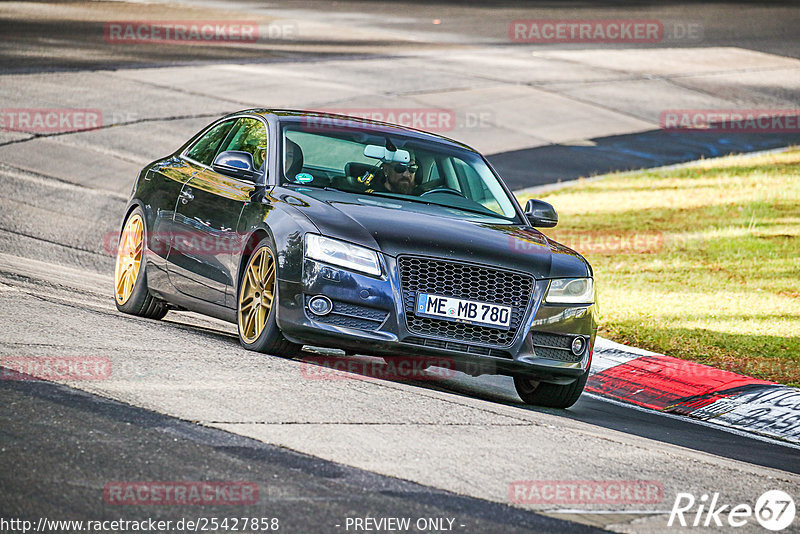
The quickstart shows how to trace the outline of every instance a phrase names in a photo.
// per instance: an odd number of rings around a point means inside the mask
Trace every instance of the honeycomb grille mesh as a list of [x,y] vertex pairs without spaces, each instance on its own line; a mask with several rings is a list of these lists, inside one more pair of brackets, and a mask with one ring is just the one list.
[[386,318],[388,313],[384,311],[339,301],[332,301],[333,306],[332,310],[328,315],[322,316],[317,316],[308,311],[308,303],[311,297],[306,295],[305,299],[307,315],[317,321],[337,326],[366,330],[377,330]]
[[[414,256],[400,256],[398,262],[407,324],[409,331],[425,336],[453,339],[464,342],[505,347],[511,345],[522,322],[530,297],[534,282],[531,276],[511,271]],[[415,312],[416,297],[418,292],[506,305],[512,308],[510,329],[506,330],[417,316]]]
[[332,313],[351,316],[363,319],[374,321],[383,322],[386,317],[387,312],[363,306],[347,303],[340,301],[333,301],[333,306]]
[[574,355],[570,349],[573,337],[564,335],[539,332],[532,332],[532,340],[536,356],[547,359],[568,362],[580,362],[584,354]]
[[489,348],[477,345],[472,345],[455,342],[415,337],[406,337],[403,341],[407,343],[455,351],[470,354],[474,354],[484,356],[491,356],[501,358],[512,359],[512,355],[508,352],[503,350]]
[[380,323],[343,315],[331,314],[320,318],[315,318],[315,320],[336,326],[365,330],[376,330],[380,325]]

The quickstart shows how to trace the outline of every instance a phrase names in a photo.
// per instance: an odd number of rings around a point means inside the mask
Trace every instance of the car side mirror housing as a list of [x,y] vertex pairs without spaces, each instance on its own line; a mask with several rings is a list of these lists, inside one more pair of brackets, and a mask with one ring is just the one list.
[[554,207],[550,204],[541,200],[531,199],[526,202],[525,214],[531,226],[536,227],[542,227],[547,228],[556,226],[558,222],[558,216]]
[[217,172],[230,176],[252,180],[256,173],[254,166],[253,157],[249,152],[231,150],[219,153],[214,160],[211,168]]

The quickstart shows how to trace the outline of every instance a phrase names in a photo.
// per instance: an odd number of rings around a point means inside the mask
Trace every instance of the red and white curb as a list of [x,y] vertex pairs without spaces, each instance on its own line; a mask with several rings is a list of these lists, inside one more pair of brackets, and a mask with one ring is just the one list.
[[800,444],[800,389],[786,386],[623,345],[598,337],[595,344],[590,376],[586,386],[586,392],[664,412],[688,416],[692,418],[789,442]]

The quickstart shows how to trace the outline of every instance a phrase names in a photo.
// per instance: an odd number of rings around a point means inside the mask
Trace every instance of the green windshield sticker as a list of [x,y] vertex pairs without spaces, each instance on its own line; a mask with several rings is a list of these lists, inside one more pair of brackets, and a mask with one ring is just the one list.
[[314,180],[314,178],[311,174],[305,173],[300,173],[295,176],[295,181],[301,183],[306,183],[310,182]]

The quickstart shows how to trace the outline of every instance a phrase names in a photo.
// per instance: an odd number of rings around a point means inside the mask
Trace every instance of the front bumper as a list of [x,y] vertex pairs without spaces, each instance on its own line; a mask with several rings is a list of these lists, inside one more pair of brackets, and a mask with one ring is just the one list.
[[[596,333],[595,306],[555,306],[542,303],[548,280],[536,280],[520,326],[511,344],[503,346],[425,335],[409,330],[401,290],[400,279],[396,259],[383,255],[384,274],[380,277],[372,277],[308,259],[304,260],[302,281],[278,280],[277,323],[284,335],[293,342],[340,349],[353,353],[386,356],[436,357],[451,360],[454,368],[472,375],[489,374],[528,375],[543,381],[567,384],[585,373],[589,367]],[[325,294],[334,304],[333,313],[316,317],[307,307],[308,297]],[[578,335],[586,340],[584,352],[576,356],[563,347]]]

